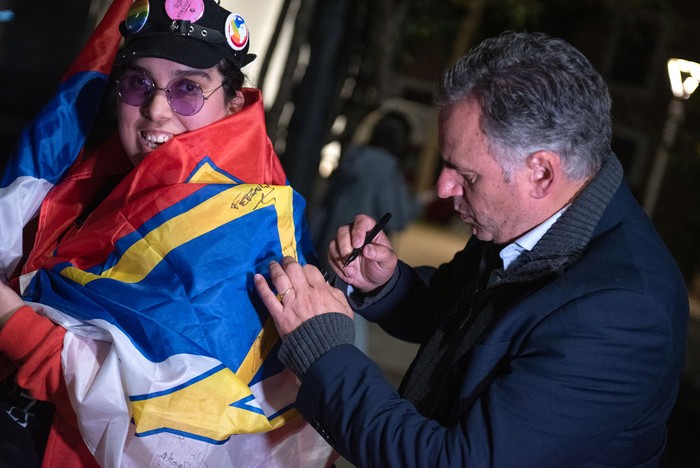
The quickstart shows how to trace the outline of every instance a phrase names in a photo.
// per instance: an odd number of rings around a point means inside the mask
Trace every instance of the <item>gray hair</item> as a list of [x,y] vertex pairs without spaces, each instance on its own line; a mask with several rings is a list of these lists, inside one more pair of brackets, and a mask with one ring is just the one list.
[[608,89],[603,79],[581,52],[566,42],[542,33],[521,33],[507,32],[484,41],[475,47],[444,74],[438,93],[437,104],[440,111],[445,111],[454,105],[468,99],[476,99],[482,111],[481,128],[489,140],[490,149],[503,169],[506,180],[510,179],[514,170],[522,165],[527,156],[539,150],[548,150],[559,154],[565,174],[572,180],[588,179],[597,172],[610,151],[612,127],[610,112],[611,101]]

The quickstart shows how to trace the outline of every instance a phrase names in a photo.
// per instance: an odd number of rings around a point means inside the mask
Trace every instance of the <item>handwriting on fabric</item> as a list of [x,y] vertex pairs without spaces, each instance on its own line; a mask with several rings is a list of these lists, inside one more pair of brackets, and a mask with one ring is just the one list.
[[231,209],[238,209],[246,206],[250,203],[256,203],[253,209],[257,209],[261,205],[269,205],[274,203],[275,199],[274,195],[275,187],[267,184],[258,184],[254,186],[247,192],[236,196],[231,204]]
[[184,460],[179,460],[177,455],[172,451],[164,451],[159,457],[162,461],[157,462],[157,466],[165,468],[167,467],[172,468],[185,468],[203,465],[202,464],[204,460],[200,450],[190,447],[185,438],[179,438],[176,436],[182,443],[181,449]]

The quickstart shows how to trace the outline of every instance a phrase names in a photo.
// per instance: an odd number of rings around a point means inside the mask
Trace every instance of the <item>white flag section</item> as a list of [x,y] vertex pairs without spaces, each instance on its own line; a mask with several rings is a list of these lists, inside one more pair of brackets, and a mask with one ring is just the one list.
[[[126,387],[141,388],[151,393],[169,387],[167,383],[151,376],[203,373],[221,366],[217,361],[191,356],[175,356],[167,361],[155,364],[142,358],[122,333],[105,323],[91,324],[79,321],[50,307],[35,303],[28,303],[36,310],[73,331],[66,334],[62,359],[71,402],[79,417],[81,433],[100,465],[106,467],[169,467],[176,466],[207,467],[321,467],[330,465],[332,451],[319,435],[299,417],[276,430],[264,433],[236,435],[219,444],[171,432],[165,432],[136,436]],[[294,376],[287,371],[270,380],[251,387],[256,402],[268,410],[283,402],[275,401],[274,395],[288,394],[284,387],[293,392],[297,384]],[[198,418],[208,410],[189,405],[183,409],[183,418]],[[272,401],[267,401],[265,392],[273,394]]]
[[22,176],[13,181],[8,187],[0,187],[0,281],[6,282],[15,270],[22,255],[22,229],[37,212],[42,201],[53,185],[47,181],[28,176]]
[[[122,346],[129,347],[129,340],[117,333],[114,342],[93,339],[69,333],[66,338],[63,359],[64,363],[80,363],[80,366],[66,365],[65,373],[84,437],[102,467],[170,467],[175,466],[210,467],[322,467],[328,465],[330,449],[317,433],[299,417],[277,430],[259,434],[236,435],[219,444],[173,433],[165,432],[136,437],[134,424],[130,424],[131,414],[126,393],[119,390],[124,379],[135,386],[140,385],[147,389],[153,380],[149,375],[168,374],[188,366],[188,375],[194,366],[220,367],[220,363],[198,359],[192,356],[175,356],[166,362],[155,364],[139,359],[139,353],[134,351],[129,375],[125,376],[116,349]],[[295,388],[295,377],[287,371],[271,380],[251,388],[259,405],[266,405],[265,387],[274,389],[273,394],[279,394],[286,387]],[[188,407],[189,417],[198,417],[200,408]],[[137,371],[144,371],[143,376],[136,377]],[[158,387],[150,390],[158,392]]]

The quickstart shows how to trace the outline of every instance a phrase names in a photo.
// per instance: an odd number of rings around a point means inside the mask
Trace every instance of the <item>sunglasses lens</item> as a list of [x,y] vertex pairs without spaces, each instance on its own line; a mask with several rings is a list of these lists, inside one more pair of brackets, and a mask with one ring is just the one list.
[[[190,116],[195,114],[200,111],[203,106],[205,99],[201,87],[195,82],[185,78],[177,78],[168,84],[166,91],[169,104],[173,111],[184,116]],[[136,72],[126,72],[118,81],[118,91],[121,101],[129,105],[136,106],[141,106],[150,102],[154,95],[156,88],[152,80],[144,74]]]
[[118,81],[118,90],[121,101],[129,105],[136,106],[141,106],[150,100],[153,94],[154,88],[154,84],[143,74],[131,72],[126,72]]
[[199,85],[195,82],[184,78],[179,78],[168,84],[168,99],[172,109],[180,115],[189,116],[196,114],[203,107],[204,101],[204,97],[203,92]]

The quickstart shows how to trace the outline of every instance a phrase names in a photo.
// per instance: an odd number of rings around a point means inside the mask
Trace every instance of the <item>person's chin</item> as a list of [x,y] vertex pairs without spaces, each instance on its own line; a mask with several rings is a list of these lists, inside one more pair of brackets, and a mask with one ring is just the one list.
[[138,166],[143,160],[146,156],[148,152],[142,152],[144,151],[133,154],[131,154],[128,156],[134,167]]
[[473,220],[474,221],[472,217],[458,210],[456,210],[458,214],[461,221],[466,224],[472,225],[474,224]]
[[471,224],[472,235],[478,239],[482,241],[488,242],[493,240],[493,236],[492,233],[484,230],[479,226],[475,224]]

